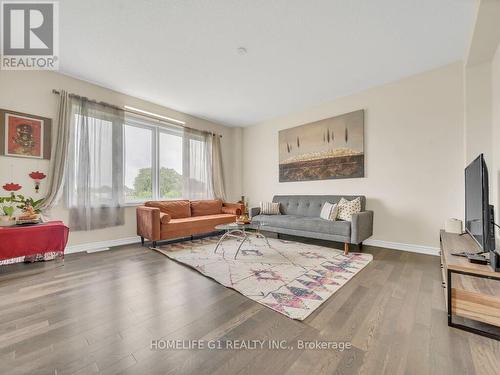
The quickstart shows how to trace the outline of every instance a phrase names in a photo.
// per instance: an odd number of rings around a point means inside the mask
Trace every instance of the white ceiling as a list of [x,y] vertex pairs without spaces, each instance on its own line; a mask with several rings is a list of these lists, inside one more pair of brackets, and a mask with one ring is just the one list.
[[[232,126],[247,126],[335,98],[463,59],[473,22],[474,0],[175,0],[62,0],[60,4],[60,50],[61,72],[140,98],[197,116]],[[243,45],[249,52],[241,56],[236,49]]]

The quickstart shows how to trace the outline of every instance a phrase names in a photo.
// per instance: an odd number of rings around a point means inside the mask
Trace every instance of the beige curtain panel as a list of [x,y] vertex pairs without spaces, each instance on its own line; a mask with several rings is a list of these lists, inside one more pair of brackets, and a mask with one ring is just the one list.
[[212,167],[212,173],[213,191],[215,198],[226,200],[225,188],[224,183],[224,177],[222,161],[222,155],[220,137],[221,136],[213,134],[211,137],[212,143],[211,151]]
[[55,139],[52,143],[51,157],[48,176],[47,187],[47,195],[42,205],[42,210],[45,215],[50,215],[50,209],[57,204],[62,194],[63,190],[68,155],[70,134],[70,122],[69,118],[71,114],[71,100],[68,93],[63,90],[60,93],[57,126],[54,137]]

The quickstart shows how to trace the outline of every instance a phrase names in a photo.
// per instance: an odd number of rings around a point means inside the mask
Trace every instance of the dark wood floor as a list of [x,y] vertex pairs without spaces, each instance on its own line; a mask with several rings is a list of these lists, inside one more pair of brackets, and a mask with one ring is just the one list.
[[[434,257],[365,246],[363,250],[374,255],[374,261],[303,322],[295,321],[262,306],[188,268],[174,262],[154,251],[134,245],[118,248],[102,253],[68,255],[64,261],[0,267],[0,374],[245,374],[468,374],[497,374],[500,367],[500,344],[496,341],[447,327],[438,257]],[[243,340],[286,340],[290,346],[296,346],[298,340],[318,340],[352,342],[352,349],[341,352],[330,350],[151,350],[151,340],[164,339]]]

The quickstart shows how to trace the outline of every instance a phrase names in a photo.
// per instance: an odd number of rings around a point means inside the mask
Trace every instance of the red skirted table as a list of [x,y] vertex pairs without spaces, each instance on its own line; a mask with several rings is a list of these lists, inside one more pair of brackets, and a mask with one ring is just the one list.
[[68,241],[69,229],[62,221],[53,221],[30,226],[0,227],[0,265],[25,261],[48,260],[53,259],[58,256],[64,257],[64,250]]

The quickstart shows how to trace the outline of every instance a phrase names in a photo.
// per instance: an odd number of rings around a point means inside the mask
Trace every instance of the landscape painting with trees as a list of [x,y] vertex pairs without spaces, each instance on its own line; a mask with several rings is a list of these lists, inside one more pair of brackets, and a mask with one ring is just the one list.
[[364,177],[364,109],[353,112],[288,129],[283,130],[279,132],[279,182],[285,182]]

